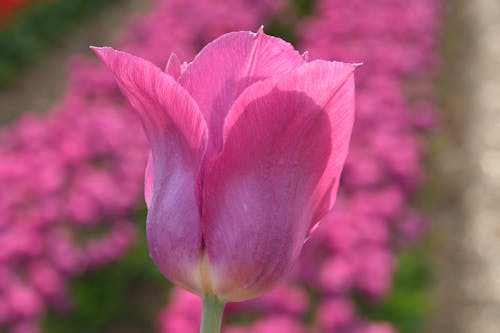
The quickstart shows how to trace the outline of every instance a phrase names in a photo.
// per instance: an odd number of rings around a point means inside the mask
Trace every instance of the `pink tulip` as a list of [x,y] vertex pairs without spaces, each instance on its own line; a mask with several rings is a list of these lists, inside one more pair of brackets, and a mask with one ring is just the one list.
[[240,301],[258,296],[273,288],[292,268],[310,231],[331,209],[335,201],[340,175],[347,153],[354,115],[354,64],[318,60],[309,62],[283,40],[266,35],[261,28],[257,33],[237,32],[225,34],[206,46],[191,63],[182,65],[175,55],[171,56],[165,72],[146,60],[106,47],[93,49],[114,74],[121,89],[141,118],[152,151],[146,171],[145,195],[148,206],[147,235],[151,256],[163,274],[177,284],[201,296],[214,295],[222,301]]

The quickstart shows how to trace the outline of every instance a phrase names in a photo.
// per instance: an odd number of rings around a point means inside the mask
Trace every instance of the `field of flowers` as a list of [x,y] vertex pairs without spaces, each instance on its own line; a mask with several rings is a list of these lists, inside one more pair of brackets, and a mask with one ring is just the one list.
[[[300,0],[156,0],[148,15],[131,22],[113,46],[141,56],[163,68],[171,51],[187,62],[207,43],[223,33],[236,30],[256,30],[263,23],[266,33],[284,38],[310,57],[364,63],[356,72],[356,120],[350,150],[335,209],[306,244],[301,259],[288,283],[266,296],[247,302],[229,304],[225,314],[224,332],[268,332],[407,333],[419,331],[428,306],[425,289],[426,275],[417,247],[427,228],[425,219],[412,204],[425,179],[422,161],[426,153],[424,135],[438,125],[431,81],[438,67],[437,43],[441,17],[439,0],[318,0],[314,1]],[[140,332],[183,333],[198,331],[201,302],[197,297],[168,284],[149,260],[144,238],[145,207],[142,191],[148,149],[140,124],[119,91],[111,74],[95,58],[78,56],[73,59],[66,92],[57,105],[47,115],[25,114],[0,131],[0,329],[10,333],[59,332]],[[9,55],[0,48],[0,64],[9,64]],[[0,44],[18,37],[0,32]],[[69,4],[78,0],[60,0]]]

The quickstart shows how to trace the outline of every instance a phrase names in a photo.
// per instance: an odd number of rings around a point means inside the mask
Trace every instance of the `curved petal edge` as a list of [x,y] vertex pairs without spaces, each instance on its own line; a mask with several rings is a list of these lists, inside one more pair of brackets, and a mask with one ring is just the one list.
[[174,282],[189,290],[200,293],[199,276],[199,263],[201,259],[202,236],[200,222],[200,189],[197,181],[206,145],[208,133],[207,127],[196,102],[171,76],[146,60],[109,48],[93,48],[96,53],[114,74],[121,89],[140,117],[151,147],[151,153],[145,179],[145,196],[149,207],[147,221],[147,236],[152,259],[163,273]]

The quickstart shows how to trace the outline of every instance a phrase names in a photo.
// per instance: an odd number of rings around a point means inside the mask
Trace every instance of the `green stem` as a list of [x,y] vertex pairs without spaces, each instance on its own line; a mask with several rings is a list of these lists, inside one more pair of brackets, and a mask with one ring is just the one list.
[[208,295],[203,298],[203,307],[201,325],[200,329],[200,333],[220,333],[221,329],[222,317],[225,305],[225,303],[217,298],[217,297],[212,295]]

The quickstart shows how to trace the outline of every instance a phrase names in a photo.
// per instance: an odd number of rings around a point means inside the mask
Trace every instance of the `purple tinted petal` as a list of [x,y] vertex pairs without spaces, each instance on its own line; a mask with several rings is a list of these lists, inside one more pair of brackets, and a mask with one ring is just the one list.
[[196,103],[186,91],[169,75],[145,60],[108,48],[95,48],[94,50],[114,74],[121,89],[141,118],[152,152],[146,176],[146,186],[145,195],[149,205],[147,224],[147,233],[151,256],[161,271],[171,280],[187,289],[198,291],[198,266],[200,258],[202,241],[198,201],[199,191],[197,184],[197,179],[206,143],[207,133],[205,122]]

